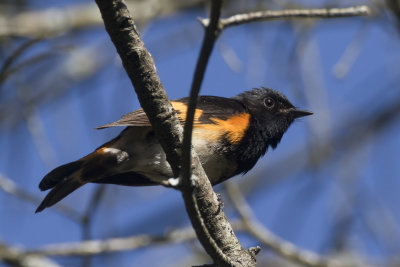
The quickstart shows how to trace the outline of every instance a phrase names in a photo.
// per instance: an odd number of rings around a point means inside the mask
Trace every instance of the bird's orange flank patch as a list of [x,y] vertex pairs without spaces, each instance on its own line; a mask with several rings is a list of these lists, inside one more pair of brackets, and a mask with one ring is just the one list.
[[207,124],[195,126],[196,127],[202,128],[209,131],[209,135],[215,138],[219,139],[223,135],[225,135],[229,142],[233,144],[237,144],[241,141],[245,134],[245,133],[249,126],[250,118],[250,114],[246,113],[239,113],[241,114],[234,115],[227,120],[212,118],[210,119],[216,124]]
[[[194,135],[200,134],[199,138],[205,138],[211,141],[216,141],[220,139],[225,135],[229,142],[233,144],[237,144],[241,141],[245,134],[245,133],[249,126],[250,118],[250,114],[246,113],[242,113],[234,115],[228,119],[225,120],[211,117],[210,119],[213,123],[204,124],[199,121],[200,117],[203,115],[203,111],[200,109],[196,109],[194,117]],[[186,120],[187,105],[183,103],[176,101],[172,101],[171,103],[174,109],[177,111],[179,119],[183,124]],[[196,131],[196,129],[199,130],[201,129],[201,133]]]

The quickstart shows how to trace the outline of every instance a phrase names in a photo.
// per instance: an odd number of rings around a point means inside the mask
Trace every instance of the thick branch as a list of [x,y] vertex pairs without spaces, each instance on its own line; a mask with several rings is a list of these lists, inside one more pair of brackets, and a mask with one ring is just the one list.
[[[142,42],[127,8],[122,0],[96,0],[102,15],[105,26],[122,60],[123,65],[135,88],[140,102],[150,121],[173,169],[175,176],[179,174],[181,135],[182,130],[178,119],[171,105],[157,74],[153,60]],[[227,258],[226,253],[231,257],[235,256],[234,262],[242,261],[246,267],[248,261],[252,260],[250,254],[242,249],[233,232],[222,211],[218,200],[208,180],[194,151],[192,151],[193,160],[192,173],[196,178],[191,181],[201,181],[195,184],[195,190],[184,190],[191,187],[186,187],[183,191],[185,202],[191,218],[195,218],[193,224],[203,244],[216,263],[226,266]],[[224,253],[218,250],[220,245]],[[203,184],[209,185],[203,188]],[[207,244],[212,244],[210,248]],[[204,70],[207,60],[204,65]]]
[[[227,27],[240,25],[254,22],[267,21],[281,19],[309,18],[337,18],[353,16],[360,16],[369,15],[370,11],[369,7],[365,6],[353,6],[355,7],[339,8],[311,9],[299,9],[277,10],[270,10],[254,12],[243,14],[239,14],[220,20],[221,29],[227,28]],[[206,27],[209,23],[209,19],[201,19],[200,22]]]
[[159,141],[165,152],[168,160],[176,177],[179,173],[181,137],[182,135],[182,128],[175,112],[172,107],[168,97],[158,76],[152,57],[145,47],[142,41],[131,16],[123,0],[95,0],[100,10],[106,29],[120,56],[124,67],[134,87],[141,105],[148,117]]

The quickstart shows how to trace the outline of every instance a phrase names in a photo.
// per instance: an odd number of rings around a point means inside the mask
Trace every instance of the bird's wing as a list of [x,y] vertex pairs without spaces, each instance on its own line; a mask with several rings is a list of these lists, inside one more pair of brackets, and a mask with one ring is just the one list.
[[[212,96],[200,96],[198,100],[197,107],[195,112],[194,121],[195,126],[201,124],[215,124],[215,119],[220,120],[225,120],[236,114],[247,112],[244,106],[238,101],[234,99]],[[143,109],[139,109],[122,116],[118,121],[98,127],[97,129],[119,126],[129,126],[150,127],[151,125]],[[175,109],[182,124],[186,122],[186,115],[188,102],[188,98],[183,98],[171,102],[174,109]]]
[[139,109],[137,110],[124,115],[117,121],[104,125],[98,127],[95,129],[101,129],[118,126],[151,126],[147,116],[143,110],[144,109]]

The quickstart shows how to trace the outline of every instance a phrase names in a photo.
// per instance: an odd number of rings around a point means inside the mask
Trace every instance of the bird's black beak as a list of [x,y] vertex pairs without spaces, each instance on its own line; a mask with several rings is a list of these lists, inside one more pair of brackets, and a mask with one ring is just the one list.
[[291,108],[291,113],[294,119],[306,116],[312,115],[314,113],[312,112],[303,110],[299,110],[294,108],[292,110]]

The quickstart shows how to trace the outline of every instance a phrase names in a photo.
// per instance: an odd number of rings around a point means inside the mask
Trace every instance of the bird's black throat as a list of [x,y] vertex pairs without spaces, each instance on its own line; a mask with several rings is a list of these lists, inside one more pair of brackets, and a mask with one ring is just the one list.
[[236,173],[237,174],[243,173],[244,174],[254,167],[260,157],[262,157],[267,151],[269,147],[276,148],[280,141],[284,133],[287,129],[289,125],[288,124],[280,125],[274,125],[273,127],[269,127],[269,125],[261,124],[263,123],[258,120],[253,115],[250,121],[249,127],[244,136],[240,145],[235,146],[234,150],[233,150],[231,155],[235,157],[235,162],[237,162],[238,166]]

